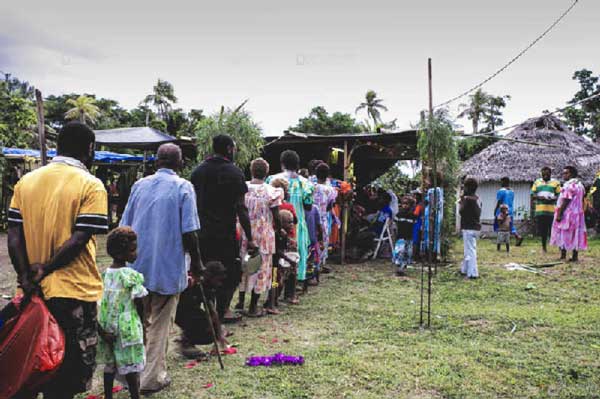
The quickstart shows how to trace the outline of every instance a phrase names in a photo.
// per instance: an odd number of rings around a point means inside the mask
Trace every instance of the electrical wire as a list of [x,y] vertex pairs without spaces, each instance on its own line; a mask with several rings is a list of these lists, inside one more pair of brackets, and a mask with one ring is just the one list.
[[480,83],[450,99],[433,107],[435,109],[445,106],[459,99],[480,88],[487,83],[506,70],[510,66],[520,58],[551,31],[560,21],[566,17],[569,13],[577,4],[580,0],[574,0],[574,1],[567,10],[562,13],[548,28],[526,47],[503,66],[487,78]]

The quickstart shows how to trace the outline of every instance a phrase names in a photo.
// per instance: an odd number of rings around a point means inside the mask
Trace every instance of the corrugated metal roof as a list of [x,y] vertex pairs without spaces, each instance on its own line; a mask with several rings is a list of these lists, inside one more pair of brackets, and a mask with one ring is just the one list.
[[161,144],[176,141],[176,138],[151,127],[133,127],[131,128],[122,128],[102,130],[95,130],[97,144],[117,148],[126,148],[150,150],[158,148]]
[[386,133],[362,133],[352,134],[352,133],[332,135],[325,135],[310,133],[304,133],[289,131],[285,131],[282,136],[268,136],[264,138],[267,143],[266,146],[277,145],[282,145],[290,143],[296,143],[313,144],[311,143],[327,144],[337,146],[343,146],[344,140],[351,144],[356,141],[369,141],[375,143],[380,143],[407,142],[416,144],[417,136],[417,130],[407,130],[405,131]]

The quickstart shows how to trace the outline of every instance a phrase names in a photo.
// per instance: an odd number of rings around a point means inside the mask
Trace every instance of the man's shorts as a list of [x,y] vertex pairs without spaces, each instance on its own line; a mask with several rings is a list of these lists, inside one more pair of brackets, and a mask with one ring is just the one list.
[[65,335],[65,357],[57,373],[48,384],[43,387],[43,392],[52,393],[60,393],[66,396],[90,390],[92,377],[96,366],[96,349],[98,341],[97,328],[97,302],[87,302],[69,298],[52,298],[46,301],[46,305],[61,327]]
[[510,244],[510,237],[511,233],[507,231],[499,231],[497,234],[497,244]]

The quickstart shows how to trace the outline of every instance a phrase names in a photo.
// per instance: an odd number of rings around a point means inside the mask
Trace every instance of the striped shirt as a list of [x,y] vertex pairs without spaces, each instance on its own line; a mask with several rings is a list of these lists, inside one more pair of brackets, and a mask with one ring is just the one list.
[[535,216],[549,215],[553,215],[555,210],[556,201],[561,190],[559,182],[555,179],[550,179],[548,182],[539,177],[534,183],[531,189],[531,194],[535,202]]

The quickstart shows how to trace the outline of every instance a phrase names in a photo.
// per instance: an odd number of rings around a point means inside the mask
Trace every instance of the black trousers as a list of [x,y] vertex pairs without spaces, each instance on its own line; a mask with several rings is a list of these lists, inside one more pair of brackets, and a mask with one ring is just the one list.
[[536,215],[536,220],[538,235],[541,237],[543,246],[546,246],[548,238],[551,236],[551,233],[554,216],[552,215]]
[[221,288],[216,291],[217,311],[221,319],[229,307],[234,294],[241,280],[242,271],[241,270],[241,262],[239,256],[239,246],[237,241],[234,237],[230,238],[217,238],[201,236],[200,241],[201,256],[204,263],[212,261],[218,261],[222,263],[226,270],[226,278]]

